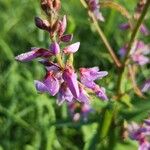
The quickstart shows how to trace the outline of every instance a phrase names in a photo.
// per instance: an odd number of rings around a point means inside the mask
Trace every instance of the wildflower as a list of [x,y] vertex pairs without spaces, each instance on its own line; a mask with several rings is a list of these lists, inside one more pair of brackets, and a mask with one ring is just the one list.
[[50,46],[50,48],[51,52],[55,55],[60,53],[60,48],[58,43],[57,42],[53,42]]
[[[97,96],[101,98],[106,100],[107,98],[105,93],[105,89],[97,85],[94,81],[102,78],[108,74],[104,71],[99,71],[98,67],[88,68],[90,69],[84,68],[81,69],[81,81],[78,77],[76,72],[72,64],[69,64],[69,61],[65,60],[64,58],[66,55],[73,54],[78,51],[80,46],[80,42],[78,42],[68,45],[64,48],[61,48],[61,42],[70,42],[74,36],[71,34],[64,34],[66,30],[67,24],[66,16],[64,14],[63,19],[54,20],[54,22],[50,22],[46,20],[43,20],[38,17],[35,18],[35,23],[37,27],[48,32],[52,41],[48,49],[42,48],[32,48],[31,51],[22,54],[15,57],[15,59],[21,62],[25,62],[30,61],[37,58],[43,58],[39,62],[44,65],[44,67],[46,70],[46,74],[43,80],[35,80],[35,86],[37,91],[41,93],[45,92],[57,97],[57,104],[60,105],[64,102],[71,103],[75,101],[88,105],[90,104],[89,100],[90,96],[88,94],[88,88],[93,90]],[[43,9],[49,17],[55,14],[48,14],[51,13],[50,9],[56,11],[56,3],[54,2],[59,2],[59,0],[41,0],[41,5]],[[85,115],[87,109],[83,109]],[[84,107],[87,108],[89,107]]]
[[80,73],[81,83],[87,87],[88,88],[92,89],[94,93],[95,91],[96,95],[104,100],[107,100],[108,99],[105,93],[105,89],[104,88],[97,85],[94,81],[98,79],[101,79],[108,74],[107,71],[99,71],[99,68],[98,67],[95,67],[91,68],[80,68]]
[[[131,58],[133,61],[134,62],[140,65],[144,65],[150,62],[150,59],[145,55],[148,55],[150,52],[150,48],[148,44],[147,46],[144,42],[140,41],[135,41],[132,47],[130,54]],[[126,45],[120,49],[119,52],[121,56],[125,55],[127,48],[128,45]]]
[[62,83],[57,96],[57,104],[60,105],[65,101],[72,102],[73,100],[73,96],[70,90],[65,82]]
[[52,52],[46,49],[42,48],[38,48],[34,47],[35,48],[31,48],[31,51],[21,54],[15,57],[16,60],[18,61],[25,62],[30,61],[36,58],[41,57],[48,58],[46,57],[51,57],[53,55]]
[[150,79],[149,79],[145,81],[143,85],[141,90],[143,91],[141,92],[147,92],[150,88]]
[[42,92],[48,92],[53,96],[57,94],[59,90],[59,85],[60,87],[59,81],[56,76],[52,71],[48,71],[50,72],[47,72],[46,77],[45,75],[44,81],[36,81],[35,79],[35,84],[37,91]]
[[[140,29],[139,29],[141,33],[145,36],[148,36],[150,33],[149,29],[143,24],[141,24]],[[128,23],[123,23],[119,25],[119,28],[124,31],[125,30],[127,30],[132,29],[131,25]]]
[[76,43],[70,45],[64,48],[63,51],[65,54],[74,53],[77,51],[78,51],[80,44],[80,42],[76,42]]
[[130,124],[128,126],[129,137],[133,140],[139,141],[138,142],[139,144],[139,148],[137,149],[142,150],[149,150],[150,148],[150,144],[148,140],[147,141],[147,136],[149,136],[150,134],[149,120],[145,120],[145,122],[141,125],[139,125],[134,122],[133,122]]
[[92,11],[95,16],[97,20],[104,21],[104,18],[99,10],[100,9],[100,5],[98,0],[86,0],[86,2],[88,6],[90,11]]
[[67,85],[74,96],[76,99],[79,95],[79,88],[77,79],[77,75],[76,74],[72,68],[68,66],[64,71],[63,73],[63,77],[64,81],[68,84]]

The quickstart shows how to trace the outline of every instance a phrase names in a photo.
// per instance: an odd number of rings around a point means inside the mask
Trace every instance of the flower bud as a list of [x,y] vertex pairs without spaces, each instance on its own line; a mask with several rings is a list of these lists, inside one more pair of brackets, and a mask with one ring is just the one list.
[[49,26],[50,26],[47,20],[43,20],[38,17],[35,17],[35,24],[38,28],[49,31],[50,30]]
[[60,48],[58,43],[56,42],[55,42],[50,45],[50,49],[55,56],[57,54],[60,53]]
[[72,41],[73,35],[71,34],[67,34],[65,35],[64,35],[59,39],[63,42],[68,42]]
[[59,11],[61,7],[61,3],[60,0],[54,0],[53,3],[53,8],[55,11]]
[[52,1],[54,0],[41,0],[41,8],[45,11],[49,10],[47,9],[52,9]]
[[41,7],[46,13],[50,11],[48,10],[52,10],[59,11],[61,7],[61,3],[60,0],[41,0]]

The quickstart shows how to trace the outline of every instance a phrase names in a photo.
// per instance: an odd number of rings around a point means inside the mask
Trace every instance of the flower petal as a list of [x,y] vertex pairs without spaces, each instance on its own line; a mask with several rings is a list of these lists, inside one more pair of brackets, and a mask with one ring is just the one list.
[[88,104],[89,104],[89,96],[85,90],[84,91],[83,87],[80,86],[79,89],[79,93],[80,91],[79,97],[76,99],[79,100],[81,102]]
[[147,79],[143,85],[141,90],[143,91],[141,92],[148,92],[146,91],[150,90],[150,79],[148,79],[148,81]]
[[48,92],[47,89],[47,88],[43,82],[36,80],[35,79],[34,83],[37,91],[42,92]]
[[67,25],[67,22],[66,15],[64,15],[62,21],[58,22],[60,23],[59,31],[58,32],[60,38],[64,33],[66,29]]
[[60,48],[58,43],[57,42],[53,42],[50,46],[50,48],[51,52],[55,55],[59,53],[60,53]]
[[47,31],[51,30],[49,28],[50,25],[48,21],[47,20],[43,20],[38,17],[35,17],[35,25],[39,28]]
[[71,68],[69,67],[65,69],[63,73],[63,78],[64,80],[67,84],[71,92],[76,99],[79,95],[79,89],[78,85],[77,76],[74,72],[75,71]]
[[125,30],[130,29],[130,24],[128,23],[124,23],[120,24],[119,28],[122,30]]
[[38,57],[48,57],[52,56],[52,53],[49,51],[45,49],[41,48],[32,48],[31,51],[21,54],[15,57],[15,58],[17,61],[26,62],[30,61]]
[[67,34],[65,35],[64,35],[59,39],[63,42],[68,42],[72,41],[73,38],[73,34]]
[[64,53],[76,53],[74,52],[78,51],[80,44],[80,42],[77,42],[68,46],[63,49]]
[[73,96],[71,92],[65,83],[62,83],[62,84],[58,93],[57,97],[57,101],[58,105],[61,105],[65,100],[69,102],[72,102],[73,98]]
[[56,78],[55,77],[52,72],[48,72],[43,83],[44,83],[47,88],[48,92],[53,96],[57,94],[59,90],[59,86],[60,87],[58,79]]
[[93,88],[93,90],[96,94],[96,95],[102,99],[103,100],[108,100],[108,98],[105,92],[105,88],[101,87],[97,85]]

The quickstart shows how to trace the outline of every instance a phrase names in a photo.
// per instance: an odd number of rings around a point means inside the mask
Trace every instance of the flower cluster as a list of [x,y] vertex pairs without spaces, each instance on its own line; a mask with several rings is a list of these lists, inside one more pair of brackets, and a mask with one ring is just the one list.
[[92,11],[95,16],[97,20],[104,21],[104,17],[103,17],[101,12],[99,11],[100,7],[99,0],[85,0],[88,6],[90,11]]
[[[137,2],[137,7],[135,8],[134,17],[135,20],[138,20],[141,14],[143,9],[146,2],[146,0],[139,0],[138,4]],[[150,32],[147,27],[143,24],[141,24],[140,29],[140,31],[143,35],[148,36],[150,33]],[[120,25],[120,29],[122,30],[126,30],[131,29],[132,31],[132,27],[130,23],[123,23]]]
[[134,140],[138,141],[139,145],[139,150],[150,150],[150,144],[147,138],[149,135],[150,137],[150,120],[145,120],[143,124],[141,125],[139,125],[134,122],[132,122],[132,123],[128,125],[128,129],[129,137],[133,140]]
[[[130,52],[130,54],[132,61],[140,65],[144,65],[150,62],[150,60],[146,55],[150,54],[150,46],[141,41],[138,41],[138,40],[134,42],[132,48]],[[123,57],[126,53],[128,45],[127,44],[119,50],[120,55]]]
[[72,41],[73,35],[71,34],[64,34],[66,30],[67,26],[67,20],[65,15],[62,19],[56,17],[52,10],[58,10],[59,7],[53,2],[60,4],[58,0],[52,2],[51,0],[46,0],[41,2],[42,7],[50,18],[56,18],[51,22],[48,20],[44,20],[38,17],[35,18],[35,23],[37,27],[50,33],[51,43],[48,49],[35,47],[30,49],[31,51],[16,56],[16,60],[22,62],[27,62],[37,58],[43,58],[39,62],[44,65],[46,70],[46,74],[43,80],[39,81],[40,80],[35,80],[35,86],[38,92],[46,92],[53,96],[57,95],[57,102],[60,106],[64,101],[71,102],[75,100],[89,105],[89,96],[88,92],[94,93],[99,97],[104,100],[108,100],[108,99],[105,93],[105,89],[96,84],[94,80],[101,79],[108,74],[106,71],[99,71],[99,67],[87,68],[80,68],[78,75],[73,66],[73,55],[79,48],[81,42],[77,42],[73,44],[67,43]]

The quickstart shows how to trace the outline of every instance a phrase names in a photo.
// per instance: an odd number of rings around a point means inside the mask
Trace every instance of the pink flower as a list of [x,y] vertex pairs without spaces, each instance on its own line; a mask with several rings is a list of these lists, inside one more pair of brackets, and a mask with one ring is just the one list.
[[76,42],[76,43],[70,45],[64,48],[63,50],[65,54],[76,53],[74,52],[78,51],[80,44],[80,42]]
[[87,87],[88,88],[92,89],[93,91],[94,92],[95,92],[97,96],[104,100],[107,100],[108,99],[105,93],[105,89],[102,87],[101,87],[94,82],[94,81],[98,79],[102,79],[104,77],[109,73],[105,71],[99,71],[99,68],[98,67],[94,67],[92,68],[80,68],[80,73],[81,83]]
[[47,72],[47,73],[44,80],[43,81],[39,81],[35,80],[35,84],[37,91],[42,92],[48,92],[53,96],[57,94],[59,90],[60,85],[58,80],[53,73],[54,72]]
[[63,73],[63,77],[64,81],[68,84],[67,85],[69,88],[74,97],[77,98],[79,97],[79,88],[77,78],[77,76],[73,69],[71,67],[67,66],[64,71]]
[[41,57],[45,57],[45,58],[49,57],[53,55],[49,50],[43,48],[39,48],[33,47],[35,48],[31,48],[31,51],[21,54],[15,57],[16,60],[18,61],[25,62],[30,61],[36,58]]
[[104,18],[99,10],[100,8],[99,1],[97,0],[86,0],[86,2],[90,10],[92,11],[96,18],[97,19],[101,21],[104,21]]

